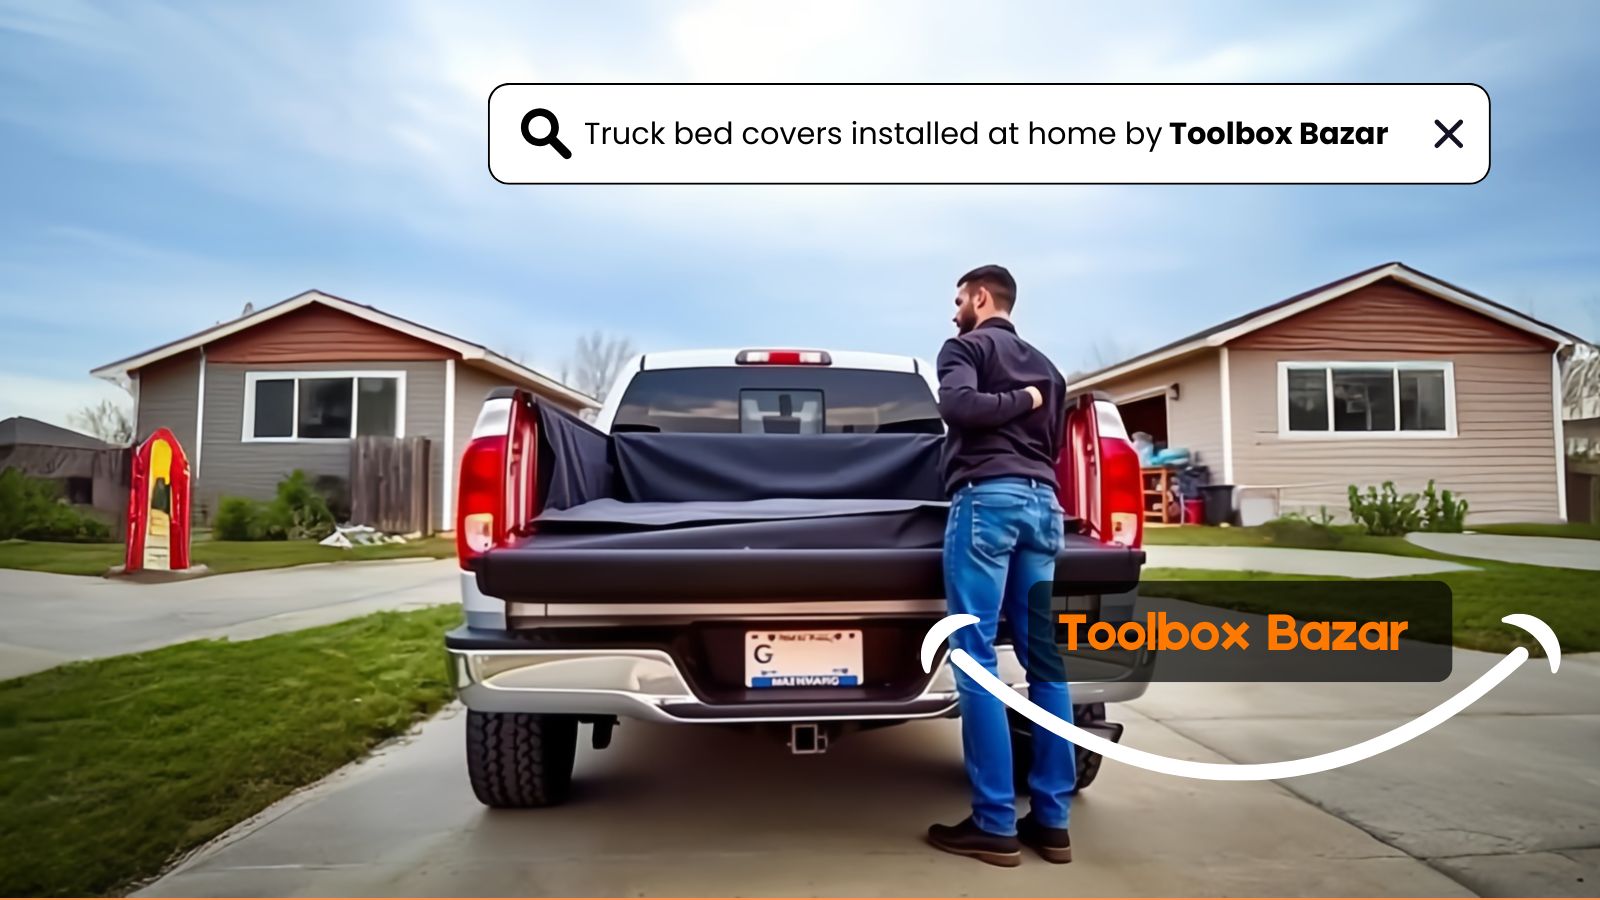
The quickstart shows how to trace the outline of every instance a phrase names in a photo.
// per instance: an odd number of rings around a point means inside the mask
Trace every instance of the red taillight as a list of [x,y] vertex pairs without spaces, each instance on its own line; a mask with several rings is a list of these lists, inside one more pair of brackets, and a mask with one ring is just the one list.
[[506,436],[495,435],[475,438],[469,442],[461,460],[459,478],[456,531],[458,559],[464,566],[501,542],[505,535],[507,526],[504,481]]
[[806,350],[741,350],[736,357],[736,364],[745,365],[831,365],[831,357],[826,351]]
[[1086,523],[1091,534],[1102,542],[1134,547],[1142,546],[1143,514],[1142,478],[1137,452],[1123,435],[1120,423],[1114,415],[1107,428],[1102,429],[1096,400],[1084,395],[1068,410],[1063,448],[1057,468],[1059,500],[1066,511]]
[[1101,540],[1137,548],[1142,546],[1143,514],[1143,486],[1138,454],[1131,442],[1121,437],[1104,437],[1100,438],[1101,462],[1100,492],[1101,496]]

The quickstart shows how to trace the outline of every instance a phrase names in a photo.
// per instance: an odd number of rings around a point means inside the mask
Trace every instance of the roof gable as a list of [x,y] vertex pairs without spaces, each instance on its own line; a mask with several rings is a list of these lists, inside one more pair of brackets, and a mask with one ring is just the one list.
[[1226,345],[1240,350],[1362,350],[1412,352],[1549,352],[1555,348],[1555,342],[1419,290],[1392,278],[1385,278],[1273,323],[1242,334]]
[[1072,389],[1086,389],[1140,370],[1208,349],[1222,347],[1254,332],[1303,313],[1387,279],[1426,295],[1479,314],[1519,332],[1547,341],[1554,348],[1579,342],[1583,339],[1496,302],[1396,262],[1392,262],[1365,270],[1261,308],[1128,360],[1082,376],[1071,383]]
[[359,319],[443,351],[433,358],[444,359],[457,358],[474,362],[532,390],[579,408],[597,408],[600,404],[592,397],[484,347],[371,307],[318,291],[312,290],[251,313],[133,356],[91,370],[92,376],[118,381],[145,367],[176,355],[200,348],[211,348],[234,336],[265,325],[309,307],[321,307]]
[[322,304],[311,304],[217,340],[206,347],[207,360],[222,363],[282,363],[433,360],[460,358],[461,354],[435,343]]

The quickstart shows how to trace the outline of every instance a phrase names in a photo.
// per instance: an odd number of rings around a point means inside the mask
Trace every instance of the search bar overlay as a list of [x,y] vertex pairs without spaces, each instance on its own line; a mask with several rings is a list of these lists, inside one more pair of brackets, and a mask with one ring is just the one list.
[[1197,84],[1175,85],[998,84],[502,84],[488,98],[488,163],[492,176],[506,184],[1408,184],[1470,184],[1482,180],[1490,169],[1490,99],[1476,84]]

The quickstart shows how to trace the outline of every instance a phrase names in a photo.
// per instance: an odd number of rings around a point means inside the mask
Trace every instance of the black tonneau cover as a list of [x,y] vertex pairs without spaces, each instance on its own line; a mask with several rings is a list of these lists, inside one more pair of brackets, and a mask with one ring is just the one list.
[[[942,548],[947,509],[939,480],[941,436],[917,434],[737,435],[626,433],[609,437],[560,410],[541,406],[539,412],[540,511],[529,535],[485,555],[476,565],[480,590],[506,600],[612,602],[837,599],[921,599],[943,597]],[[1136,584],[1144,553],[1069,533],[1057,565],[1058,593],[1098,593],[1130,589]]]

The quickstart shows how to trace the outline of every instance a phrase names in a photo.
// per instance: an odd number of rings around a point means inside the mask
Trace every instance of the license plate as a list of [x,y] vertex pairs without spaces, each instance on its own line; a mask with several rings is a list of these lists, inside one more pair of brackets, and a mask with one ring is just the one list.
[[857,629],[778,631],[747,631],[745,661],[745,685],[752,688],[795,687],[847,687],[860,685],[863,666],[863,633]]

